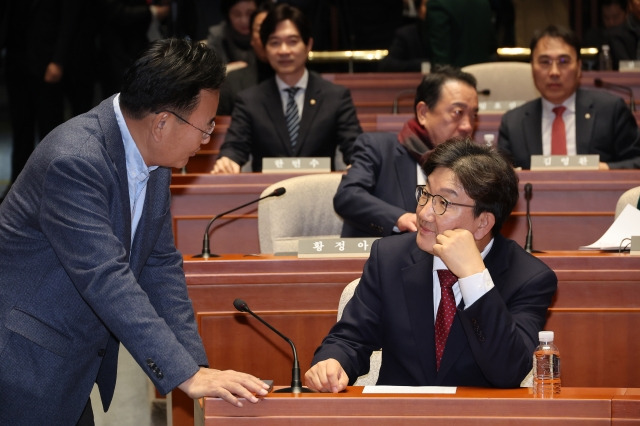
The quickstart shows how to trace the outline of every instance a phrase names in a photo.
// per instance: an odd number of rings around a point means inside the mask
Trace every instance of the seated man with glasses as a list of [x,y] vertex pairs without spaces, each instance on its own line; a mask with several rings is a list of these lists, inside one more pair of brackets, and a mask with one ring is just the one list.
[[534,83],[541,97],[505,113],[502,118],[497,145],[510,156],[514,166],[530,169],[531,155],[576,155],[599,154],[601,170],[640,168],[640,136],[635,118],[621,97],[597,90],[587,90],[579,87],[581,74],[580,44],[574,33],[569,30],[551,25],[535,34],[531,42],[531,61]]
[[377,385],[518,387],[532,367],[532,353],[537,344],[538,333],[545,324],[547,311],[557,287],[557,276],[548,266],[499,233],[502,226],[518,200],[518,179],[512,167],[496,150],[465,140],[450,140],[436,147],[423,167],[427,177],[425,184],[416,189],[418,232],[385,237],[374,242],[360,281],[340,320],[336,323],[315,353],[311,369],[305,373],[305,383],[309,388],[326,392],[339,392],[367,372],[372,351],[382,348],[382,362]]

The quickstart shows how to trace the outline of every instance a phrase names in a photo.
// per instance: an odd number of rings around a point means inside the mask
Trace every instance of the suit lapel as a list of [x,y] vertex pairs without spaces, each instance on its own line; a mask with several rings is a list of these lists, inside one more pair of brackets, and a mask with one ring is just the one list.
[[[542,118],[542,103],[540,98],[530,104],[530,108],[525,113],[525,118],[523,121],[523,139],[526,145],[529,157],[532,155],[543,155],[542,146],[542,132],[541,128]],[[527,163],[529,163],[531,159],[527,159]]]
[[[411,254],[414,264],[403,269],[402,271],[403,285],[410,325],[414,342],[417,349],[415,354],[419,359],[421,371],[423,377],[416,380],[418,382],[431,383],[435,382],[435,357],[433,303],[433,282],[432,278],[433,258],[415,246],[412,250]],[[416,369],[416,375],[421,373]]]
[[114,166],[119,183],[119,188],[121,196],[121,201],[123,208],[122,213],[122,244],[126,248],[128,257],[131,249],[131,209],[129,197],[126,161],[123,141],[115,115],[113,107],[113,95],[102,103],[103,107],[99,113],[99,118],[105,133],[105,144]]
[[592,129],[594,121],[594,107],[593,102],[586,97],[583,91],[579,90],[576,92],[575,105],[575,116],[576,138],[576,154],[589,154],[589,146],[591,142]]
[[[395,158],[394,165],[398,183],[403,182],[417,182],[417,167],[410,155],[407,155],[406,149],[398,143],[394,152],[395,154]],[[415,194],[413,185],[403,185],[396,185],[399,189],[403,201],[403,205],[411,212],[410,205],[415,211],[416,203]]]
[[303,110],[300,123],[298,142],[296,145],[294,152],[294,156],[299,156],[300,151],[306,140],[313,122],[321,105],[322,97],[317,82],[318,77],[310,72],[304,99]]
[[[275,132],[279,137],[279,141],[290,156],[294,156],[294,154],[290,141],[285,119],[283,106],[280,94],[274,76],[269,81],[268,90],[264,91],[262,96],[263,96],[261,101],[271,122],[274,126]],[[273,143],[277,143],[275,140]]]

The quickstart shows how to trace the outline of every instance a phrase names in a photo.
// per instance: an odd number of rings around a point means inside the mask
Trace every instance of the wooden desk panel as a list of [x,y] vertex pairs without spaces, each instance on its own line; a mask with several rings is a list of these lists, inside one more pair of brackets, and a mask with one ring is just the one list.
[[[510,425],[514,424],[535,425],[609,425],[624,421],[637,422],[640,418],[633,412],[640,407],[640,402],[634,394],[637,389],[613,388],[596,389],[564,387],[560,395],[552,399],[537,399],[526,389],[502,389],[458,388],[455,395],[381,394],[362,394],[363,387],[348,387],[345,391],[338,394],[313,393],[309,394],[286,394],[270,393],[257,404],[245,403],[243,408],[239,409],[217,398],[203,398],[195,403],[195,413],[200,425],[216,425],[221,423],[232,425],[278,425],[300,421],[306,425],[350,425],[368,422],[377,425]],[[623,411],[623,402],[629,409]]]
[[[533,248],[539,250],[573,250],[596,241],[613,222],[615,206],[619,197],[628,189],[640,184],[640,170],[617,170],[613,171],[577,171],[565,172],[519,171],[521,196],[511,216],[506,222],[502,234],[524,245],[527,231],[526,206],[523,187],[525,183],[531,183],[533,187],[531,205],[533,232]],[[220,175],[200,174],[174,175],[171,187],[172,195],[172,210],[176,243],[179,249],[185,254],[201,253],[204,230],[209,220],[217,214],[257,198],[268,185],[296,175],[242,173],[238,175]],[[210,233],[211,249],[213,253],[258,253],[257,204],[234,213],[215,222]]]

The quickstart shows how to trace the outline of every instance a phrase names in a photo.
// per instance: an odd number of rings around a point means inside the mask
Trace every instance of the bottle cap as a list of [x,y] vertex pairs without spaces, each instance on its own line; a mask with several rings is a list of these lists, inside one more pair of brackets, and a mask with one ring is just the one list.
[[540,331],[539,334],[539,341],[542,342],[553,342],[554,338],[554,332],[552,331]]

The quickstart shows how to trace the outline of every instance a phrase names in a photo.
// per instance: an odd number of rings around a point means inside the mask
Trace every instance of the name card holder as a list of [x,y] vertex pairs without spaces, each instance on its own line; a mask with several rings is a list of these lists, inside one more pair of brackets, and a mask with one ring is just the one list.
[[293,172],[314,173],[327,173],[331,172],[331,157],[264,157],[262,161],[262,173],[289,173]]
[[630,255],[639,256],[640,256],[640,236],[632,236],[631,239],[630,251]]
[[599,170],[599,155],[577,155],[573,156],[551,155],[531,155],[531,170],[544,170],[548,171],[555,170]]
[[299,238],[298,245],[298,258],[334,258],[338,257],[365,258],[369,257],[371,246],[374,241],[379,238],[339,238],[333,237],[327,238],[317,237]]
[[622,72],[640,72],[640,60],[620,60],[619,63],[619,71]]
[[501,101],[482,101],[478,103],[479,112],[494,112],[507,111],[515,108],[525,103],[525,101],[512,101],[505,100]]

